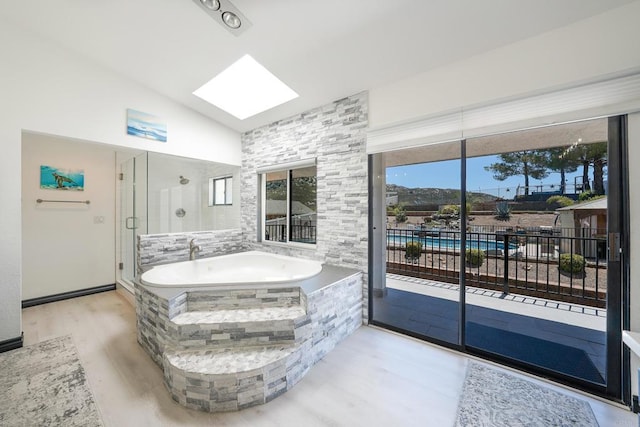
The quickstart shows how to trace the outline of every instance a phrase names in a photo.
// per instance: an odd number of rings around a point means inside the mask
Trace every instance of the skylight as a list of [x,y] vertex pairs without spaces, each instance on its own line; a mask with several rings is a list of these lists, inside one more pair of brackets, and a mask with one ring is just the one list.
[[286,85],[249,55],[245,55],[194,92],[193,94],[242,120],[282,104],[297,97],[299,95]]

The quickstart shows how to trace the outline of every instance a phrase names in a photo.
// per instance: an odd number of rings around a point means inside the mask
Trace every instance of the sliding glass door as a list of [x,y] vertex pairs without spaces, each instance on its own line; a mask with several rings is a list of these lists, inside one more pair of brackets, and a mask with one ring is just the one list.
[[373,275],[371,317],[373,323],[535,372],[615,398],[621,397],[621,355],[620,348],[622,277],[618,236],[623,226],[620,139],[622,132],[619,118],[593,120],[379,154],[385,170],[386,239],[385,274]]
[[608,128],[606,119],[602,119],[468,140],[467,181],[470,189],[485,193],[480,180],[486,179],[505,188],[490,209],[479,209],[469,218],[468,247],[475,248],[495,242],[495,249],[484,251],[484,257],[478,262],[467,262],[467,290],[491,290],[479,299],[472,291],[466,305],[465,345],[470,349],[538,370],[550,371],[578,382],[602,388],[607,382],[607,234],[607,166]]
[[460,144],[455,142],[439,146],[439,155],[431,157],[431,161],[414,164],[397,164],[404,162],[404,154],[412,157],[412,153],[400,153],[400,159],[387,158],[385,174],[385,232],[383,236],[385,248],[386,272],[383,291],[375,293],[373,300],[375,320],[418,337],[424,337],[448,345],[458,345],[460,328],[459,315],[460,310],[457,273],[462,263],[460,248],[461,213]]

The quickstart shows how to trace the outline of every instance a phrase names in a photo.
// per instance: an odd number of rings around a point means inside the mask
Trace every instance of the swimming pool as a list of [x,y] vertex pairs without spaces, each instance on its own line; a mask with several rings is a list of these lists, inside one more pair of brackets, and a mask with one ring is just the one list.
[[[460,238],[450,238],[427,236],[420,237],[418,236],[396,235],[391,234],[387,236],[387,245],[398,246],[405,246],[408,241],[412,241],[421,242],[423,249],[449,249],[460,250]],[[484,251],[493,250],[504,250],[504,242],[500,241],[477,239],[467,237],[466,245],[467,249],[480,249]],[[516,249],[518,246],[514,243],[509,243],[509,249]]]

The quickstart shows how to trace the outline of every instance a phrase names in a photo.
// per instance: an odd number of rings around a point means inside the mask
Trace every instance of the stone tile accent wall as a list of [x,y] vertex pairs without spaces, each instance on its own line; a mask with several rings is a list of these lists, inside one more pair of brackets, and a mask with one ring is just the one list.
[[[152,358],[158,364],[162,364],[162,355],[164,351],[164,340],[163,338],[166,334],[160,334],[159,331],[167,331],[167,319],[171,318],[169,314],[167,301],[159,299],[156,294],[149,291],[136,283],[135,286],[136,308],[136,321],[137,341],[142,347]],[[173,307],[186,307],[186,294],[184,294],[183,302],[176,302]],[[181,311],[178,309],[174,309],[174,311]],[[158,342],[159,338],[163,343]]]
[[362,324],[361,291],[362,281],[360,277],[352,277],[307,295],[307,315],[311,321],[312,345],[310,359],[313,365],[323,357],[341,341],[353,332]]
[[189,243],[192,239],[202,249],[195,255],[200,258],[242,251],[242,233],[241,229],[224,230],[147,235],[138,235],[137,267],[139,272],[145,271],[153,265],[189,260]]
[[[360,269],[364,274],[362,312],[364,320],[367,315],[368,209],[368,168],[366,150],[366,129],[368,125],[368,94],[363,92],[284,120],[242,134],[242,169],[241,174],[242,232],[246,248],[320,260],[330,264]],[[258,213],[258,170],[280,164],[316,158],[317,166],[317,245],[311,249],[289,248],[261,242],[257,235]]]

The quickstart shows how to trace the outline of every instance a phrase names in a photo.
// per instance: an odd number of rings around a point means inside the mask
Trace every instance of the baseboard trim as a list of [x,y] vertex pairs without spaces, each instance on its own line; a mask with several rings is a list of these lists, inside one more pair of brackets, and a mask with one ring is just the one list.
[[21,333],[21,336],[0,342],[0,353],[16,349],[23,347],[23,341],[24,341],[23,337],[24,333]]
[[114,282],[113,284],[105,285],[89,288],[61,293],[48,296],[34,298],[22,301],[22,308],[30,307],[48,303],[55,302],[78,297],[90,295],[103,292],[115,290],[117,285]]

